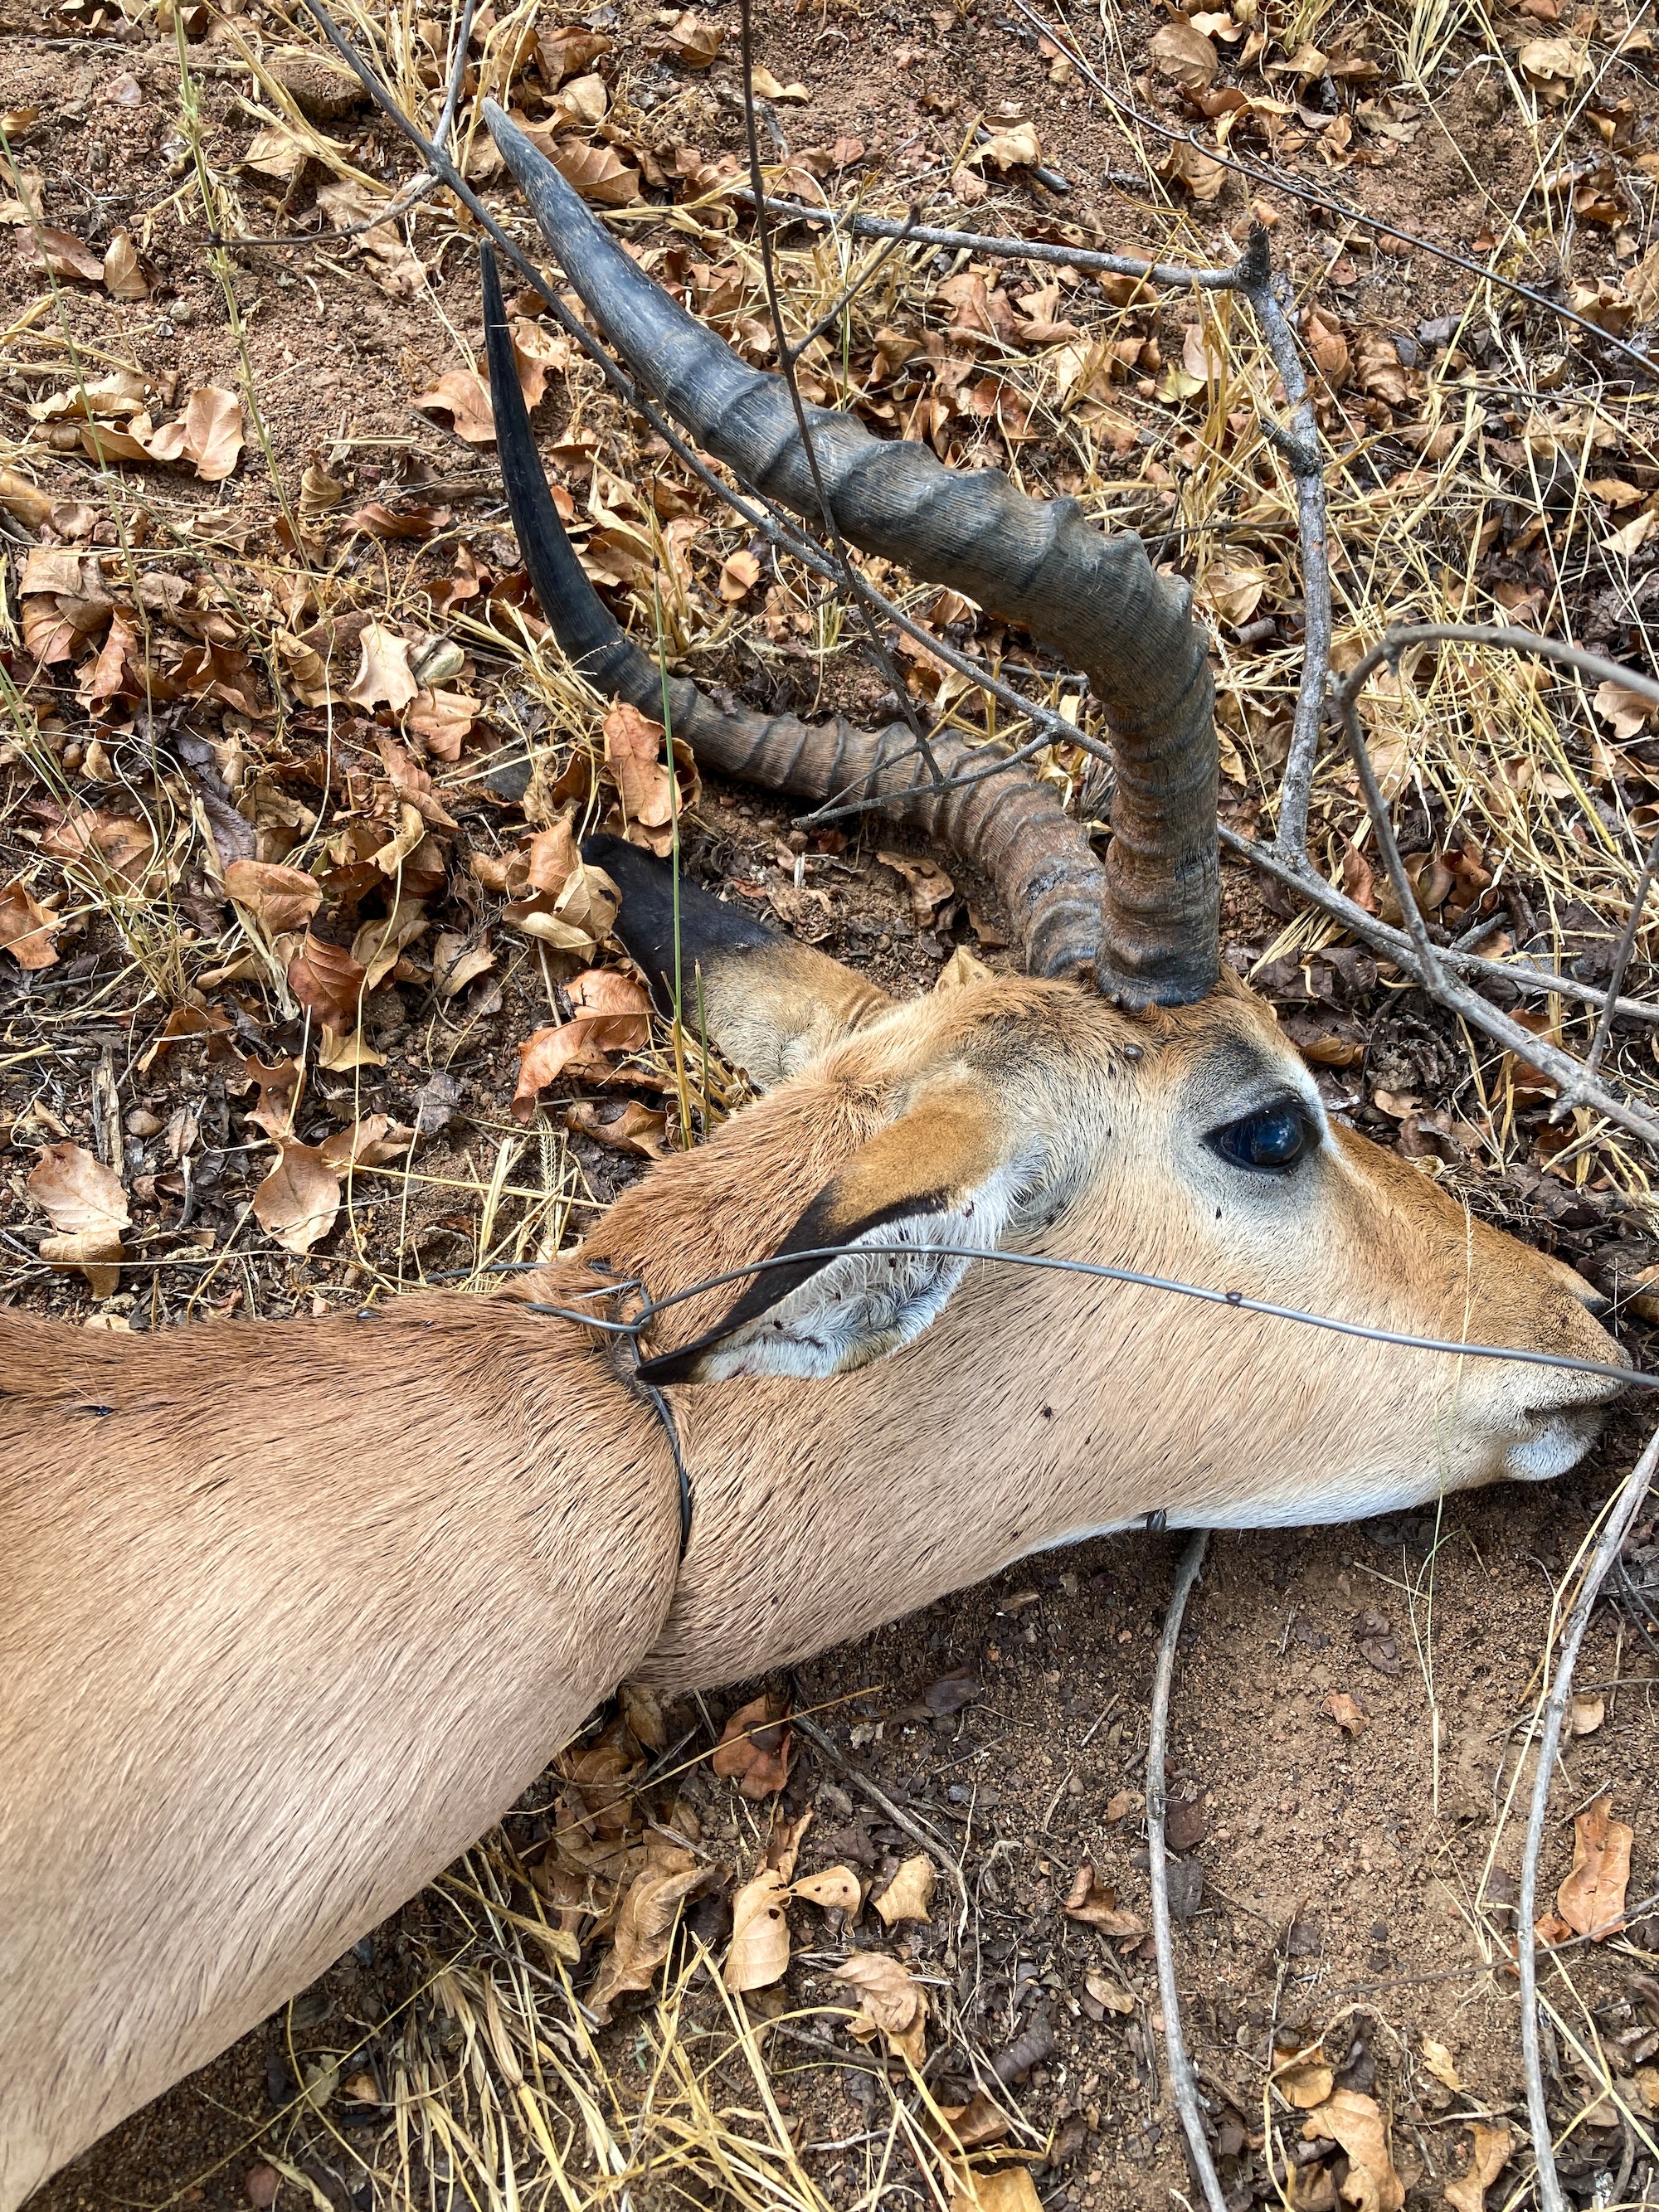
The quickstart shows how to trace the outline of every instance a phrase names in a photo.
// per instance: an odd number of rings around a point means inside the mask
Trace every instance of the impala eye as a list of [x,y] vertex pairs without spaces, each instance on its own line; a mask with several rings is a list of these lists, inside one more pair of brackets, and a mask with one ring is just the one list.
[[1224,1158],[1238,1167],[1261,1173],[1280,1173],[1292,1167],[1309,1148],[1315,1135],[1301,1107],[1287,1103],[1260,1110],[1214,1133],[1210,1140]]

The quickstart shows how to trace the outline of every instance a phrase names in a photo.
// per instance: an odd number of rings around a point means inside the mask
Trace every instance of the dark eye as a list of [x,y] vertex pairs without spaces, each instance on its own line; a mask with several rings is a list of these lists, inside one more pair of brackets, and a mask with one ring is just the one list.
[[1222,1156],[1237,1166],[1259,1172],[1280,1172],[1293,1166],[1309,1147],[1313,1134],[1304,1114],[1297,1106],[1288,1103],[1262,1109],[1216,1132],[1211,1140]]

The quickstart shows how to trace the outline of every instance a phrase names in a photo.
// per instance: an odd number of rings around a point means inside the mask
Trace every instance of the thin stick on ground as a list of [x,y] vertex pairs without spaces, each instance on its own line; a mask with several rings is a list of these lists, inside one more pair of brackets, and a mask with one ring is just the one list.
[[1539,1863],[1552,1778],[1578,1652],[1598,1595],[1645,1498],[1659,1457],[1659,1431],[1655,1431],[1630,1476],[1586,1567],[1577,1599],[1561,1638],[1555,1680],[1544,1711],[1538,1759],[1521,1868],[1517,1936],[1517,1957],[1528,2108],[1537,2170],[1536,2179],[1542,2212],[1569,2212],[1556,2167],[1542,2075],[1534,1930]]
[[1171,1931],[1165,1844],[1165,1767],[1170,1694],[1180,1632],[1188,1597],[1203,1566],[1208,1533],[1201,1528],[1193,1536],[1181,1560],[1163,1632],[1152,1693],[1146,1769],[1146,1793],[1152,1933],[1170,2086],[1186,2138],[1192,2167],[1211,2212],[1227,2212],[1226,2201],[1209,2149],[1194,2073],[1182,2028]]
[[1318,426],[1301,354],[1271,263],[1266,231],[1257,227],[1238,265],[1238,289],[1248,301],[1281,380],[1290,410],[1290,426],[1265,422],[1271,442],[1286,459],[1296,489],[1304,599],[1304,659],[1288,754],[1279,788],[1276,848],[1285,856],[1305,854],[1310,805],[1332,652],[1332,597],[1328,561],[1327,506]]
[[1613,967],[1607,986],[1607,996],[1585,1062],[1586,1072],[1593,1077],[1596,1074],[1608,1039],[1614,1012],[1615,1003],[1633,952],[1649,892],[1659,864],[1659,830],[1656,832],[1649,844],[1628,915],[1615,950]]
[[792,1717],[792,1726],[831,1762],[838,1771],[890,1820],[930,1854],[936,1853],[944,1857],[958,1893],[964,1913],[969,1908],[968,1890],[961,1865],[936,1833],[925,1828],[847,1759],[828,1734],[806,1717],[798,1714]]

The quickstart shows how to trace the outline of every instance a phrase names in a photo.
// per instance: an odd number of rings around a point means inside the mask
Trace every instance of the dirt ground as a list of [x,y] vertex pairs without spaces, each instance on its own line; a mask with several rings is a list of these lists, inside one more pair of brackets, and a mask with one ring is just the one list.
[[[630,1095],[673,1141],[672,1069],[658,1036],[612,1081],[563,1080],[512,1115],[521,1045],[567,1012],[579,963],[502,924],[503,870],[547,823],[604,819],[616,793],[580,687],[536,665],[491,445],[465,434],[478,295],[471,235],[441,192],[397,232],[267,250],[236,243],[349,228],[413,173],[396,136],[329,75],[303,9],[0,2],[9,250],[0,250],[0,444],[50,510],[6,506],[3,868],[34,902],[0,933],[0,1107],[9,1130],[0,1296],[135,1329],[211,1313],[283,1316],[447,1272],[539,1255],[578,1235],[641,1162],[572,1124]],[[884,1948],[927,1990],[929,2093],[959,2107],[977,2087],[1050,2212],[1195,2203],[1170,2094],[1149,1942],[1068,1916],[1079,1868],[1145,1921],[1143,1793],[1153,1659],[1177,1541],[1154,1533],[1046,1555],[799,1669],[664,1715],[665,1749],[629,1771],[631,1833],[697,1831],[708,1869],[653,1993],[591,2035],[572,1994],[589,1988],[605,1917],[568,1910],[547,1871],[570,1773],[549,1774],[501,1832],[192,2081],[130,2119],[35,2200],[52,2212],[109,2208],[933,2203],[935,2171],[912,2153],[917,2100],[831,2007],[848,1948]],[[1434,1516],[1215,1540],[1182,1645],[1171,1723],[1177,1970],[1228,2203],[1368,2203],[1345,2145],[1304,2130],[1293,2061],[1385,2112],[1407,2204],[1492,2211],[1530,2202],[1519,2025],[1507,1950],[1551,1604],[1647,1427],[1638,1404],[1573,1476],[1452,1499]],[[1340,641],[1447,605],[1566,628],[1584,644],[1645,666],[1654,559],[1652,398],[1626,362],[1458,269],[1281,188],[1165,173],[1155,137],[994,5],[757,9],[766,133],[787,190],[927,221],[1224,263],[1256,216],[1294,281],[1334,465]],[[1239,5],[1196,20],[1145,5],[1062,18],[1109,86],[1316,191],[1482,261],[1632,336],[1659,302],[1642,284],[1659,170],[1653,47],[1618,9]],[[931,438],[946,458],[1076,494],[1199,584],[1217,632],[1224,805],[1248,823],[1270,807],[1303,639],[1290,507],[1247,455],[1253,339],[1061,271],[939,252],[879,273],[848,331],[805,356],[827,396],[839,372],[872,426]],[[1549,1121],[1528,1071],[1477,1046],[1399,978],[1317,940],[1272,887],[1230,870],[1228,957],[1278,1003],[1333,1106],[1486,1216],[1583,1267],[1618,1310],[1631,1354],[1650,1365],[1651,1163],[1615,1133]],[[1583,1732],[1552,1800],[1540,1899],[1573,1860],[1575,1818],[1607,1795],[1632,1833],[1632,1925],[1544,1970],[1544,2035],[1561,2175],[1576,2204],[1659,2203],[1659,1538],[1650,1510],[1578,1668]],[[757,703],[872,712],[884,681],[546,333],[535,424],[612,605],[648,637],[659,568],[679,665]],[[1496,874],[1511,940],[1606,977],[1605,947],[1634,887],[1584,823],[1651,830],[1659,738],[1525,692],[1477,692],[1413,726],[1400,841],[1462,883]],[[511,46],[515,100],[637,174],[629,240],[757,360],[767,357],[747,218],[719,198],[740,146],[736,7],[708,6],[711,66],[677,10],[483,11],[471,93]],[[705,781],[688,800],[688,862],[702,879],[904,992],[963,947],[1005,964],[1008,918],[966,871],[921,908],[878,854],[902,836],[794,838],[777,797]],[[446,815],[407,856],[417,928],[362,998],[358,1048],[318,1054],[313,1024],[226,902],[222,863],[310,864],[318,839],[338,876],[398,827],[399,769],[378,745],[394,736]],[[701,1963],[729,1937],[732,1892],[791,1821],[811,1811],[796,1872],[849,1864],[878,1887],[918,1848],[941,1874],[928,1920],[890,1933],[797,1908],[796,1958],[746,2045]],[[311,1055],[292,1136],[315,1148],[344,1123],[418,1133],[349,1180],[337,1224],[307,1247],[254,1211],[271,1159],[248,1060]],[[43,1264],[27,1175],[49,1144],[109,1161],[131,1206],[129,1266],[112,1295]],[[815,1715],[829,1748],[802,1733],[769,1813],[708,1770],[722,1727],[752,1697]],[[1065,672],[971,609],[927,617],[1053,700]],[[975,155],[975,135],[1033,122],[1064,192]],[[393,76],[434,109],[447,30],[410,14]],[[394,633],[412,718],[352,676],[370,623]],[[803,326],[842,278],[801,230],[781,260]],[[1220,55],[1185,101],[1153,42],[1173,22]],[[342,895],[342,949],[400,909],[357,881]],[[1615,1029],[1609,1066],[1652,1094],[1652,1030]],[[468,173],[527,238],[511,195],[468,125]],[[240,458],[214,459],[209,392],[237,402]],[[1352,793],[1333,781],[1316,817],[1341,868]],[[1091,812],[1087,763],[1056,756],[1045,771]],[[1483,2201],[1477,2128],[1513,2132]],[[902,659],[905,679],[941,705],[940,670]],[[597,78],[601,125],[561,88]]]

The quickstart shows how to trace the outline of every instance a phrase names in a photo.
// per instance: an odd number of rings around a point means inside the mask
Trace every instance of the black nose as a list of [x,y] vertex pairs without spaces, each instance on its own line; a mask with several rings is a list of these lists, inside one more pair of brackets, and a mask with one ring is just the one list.
[[1586,1297],[1582,1301],[1586,1310],[1598,1322],[1606,1322],[1613,1316],[1615,1310],[1614,1300],[1597,1293]]

